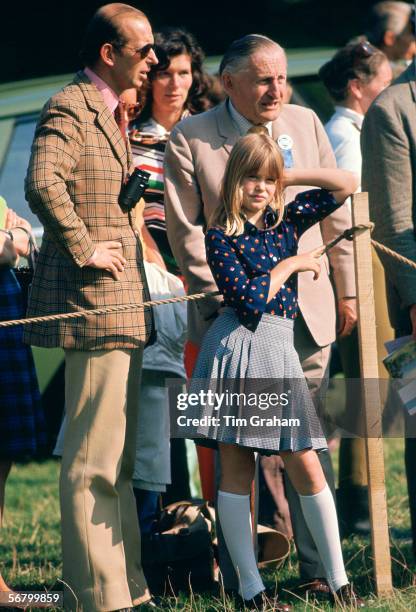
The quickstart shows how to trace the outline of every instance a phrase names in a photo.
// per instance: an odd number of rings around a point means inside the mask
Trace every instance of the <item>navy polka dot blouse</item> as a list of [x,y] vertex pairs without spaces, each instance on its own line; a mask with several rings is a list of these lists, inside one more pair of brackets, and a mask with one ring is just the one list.
[[297,254],[298,238],[310,227],[330,214],[340,206],[329,191],[321,189],[315,189],[299,193],[294,201],[287,205],[283,221],[275,229],[269,229],[276,221],[275,213],[270,207],[266,208],[264,219],[265,229],[259,229],[249,222],[245,223],[245,232],[238,236],[226,236],[220,226],[208,229],[205,240],[208,262],[217,285],[224,298],[225,305],[230,306],[235,310],[241,323],[250,330],[255,330],[264,312],[292,319],[296,318],[298,310],[297,295],[297,274],[292,274],[283,285],[271,301],[267,303],[270,281],[270,272],[280,261]]

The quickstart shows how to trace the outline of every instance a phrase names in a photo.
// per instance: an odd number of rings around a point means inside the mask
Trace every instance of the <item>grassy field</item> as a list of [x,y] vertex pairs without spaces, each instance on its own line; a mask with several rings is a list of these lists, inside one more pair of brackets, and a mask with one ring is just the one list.
[[[59,464],[52,460],[44,463],[14,466],[7,485],[5,525],[0,537],[0,569],[7,582],[17,590],[60,590],[61,561],[59,527],[58,478]],[[389,611],[416,610],[416,588],[412,586],[415,567],[411,551],[409,519],[403,460],[403,441],[391,439],[385,442],[386,471],[395,593],[391,600],[377,600],[373,594],[369,602],[369,608]],[[372,567],[370,543],[366,539],[352,538],[342,543],[348,571],[358,590],[363,595],[374,591],[371,577]],[[310,610],[329,609],[329,606],[318,607],[301,600],[292,594],[297,578],[296,556],[292,554],[290,558],[278,572],[271,572],[265,575],[268,585],[278,580],[280,588],[286,591],[285,598],[293,604],[296,610]],[[173,610],[198,610],[202,612],[228,610],[233,610],[232,604],[225,600],[196,595],[190,599],[182,597],[177,600],[166,600],[166,608]]]

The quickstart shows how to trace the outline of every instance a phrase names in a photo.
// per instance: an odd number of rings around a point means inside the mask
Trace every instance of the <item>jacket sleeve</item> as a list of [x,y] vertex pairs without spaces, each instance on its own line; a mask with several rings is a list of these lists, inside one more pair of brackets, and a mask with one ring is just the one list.
[[[353,242],[342,240],[333,248],[328,252],[328,256],[336,292],[337,299],[356,296],[353,248]],[[334,212],[320,222],[320,228],[324,243],[328,243],[351,226],[351,215],[347,205],[342,205]],[[324,167],[331,168],[336,167],[335,157],[328,138],[322,125],[317,116],[314,113],[316,139],[318,144],[320,160],[320,167]]]
[[[373,235],[375,239],[410,259],[416,262],[416,250],[415,227],[413,213],[413,180],[412,155],[403,120],[398,111],[393,106],[389,109],[376,103],[369,110],[364,121],[362,135],[363,173],[362,181],[363,191],[369,191],[370,217],[375,224]],[[397,289],[403,306],[406,307],[416,303],[416,271],[406,265],[380,252],[379,255],[389,280]]]
[[[217,291],[217,288],[206,260],[204,236],[204,219],[203,204],[195,172],[194,162],[189,143],[179,127],[173,131],[166,148],[164,162],[165,192],[165,203],[168,239],[174,255],[188,286],[188,293]],[[203,318],[208,319],[216,312],[220,304],[221,298],[209,298],[195,302]]]
[[298,238],[300,236],[312,226],[325,218],[339,208],[341,204],[337,203],[332,193],[324,189],[313,189],[298,193],[294,201],[288,204],[286,210],[286,219],[295,225]]
[[76,181],[76,170],[83,145],[83,136],[78,113],[73,110],[57,95],[45,107],[36,129],[25,185],[26,198],[32,211],[36,214],[58,249],[69,255],[75,264],[82,267],[94,252],[95,247],[83,221],[77,214],[67,186],[69,181]]

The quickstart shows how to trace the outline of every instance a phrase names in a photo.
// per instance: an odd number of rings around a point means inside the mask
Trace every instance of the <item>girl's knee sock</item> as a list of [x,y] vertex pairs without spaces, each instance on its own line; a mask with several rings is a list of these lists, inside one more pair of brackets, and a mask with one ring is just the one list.
[[250,508],[249,495],[239,495],[218,490],[217,509],[226,545],[239,580],[240,587],[239,591],[241,596],[247,600],[251,599],[265,588],[258,570],[254,552],[250,519]]
[[301,505],[306,523],[311,533],[326,572],[326,577],[331,590],[335,592],[342,586],[349,582],[345,570],[342,554],[336,510],[334,500],[332,494],[327,483],[323,490],[314,495],[307,496],[303,495],[299,495]]

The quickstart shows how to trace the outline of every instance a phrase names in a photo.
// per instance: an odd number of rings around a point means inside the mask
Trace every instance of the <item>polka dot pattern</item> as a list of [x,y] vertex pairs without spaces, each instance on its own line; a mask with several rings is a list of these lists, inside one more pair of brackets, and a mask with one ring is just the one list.
[[255,330],[263,313],[276,314],[285,318],[295,319],[298,311],[297,294],[297,274],[290,276],[271,301],[267,303],[270,284],[270,272],[279,262],[296,254],[299,237],[314,224],[320,221],[339,207],[331,193],[321,188],[298,193],[295,200],[286,207],[284,219],[278,227],[270,229],[275,222],[275,214],[268,206],[264,216],[265,229],[259,229],[246,221],[244,234],[237,236],[226,236],[221,228],[216,227],[208,229],[205,240],[208,262],[219,289],[224,297],[224,303],[234,308],[241,323],[251,330]]

